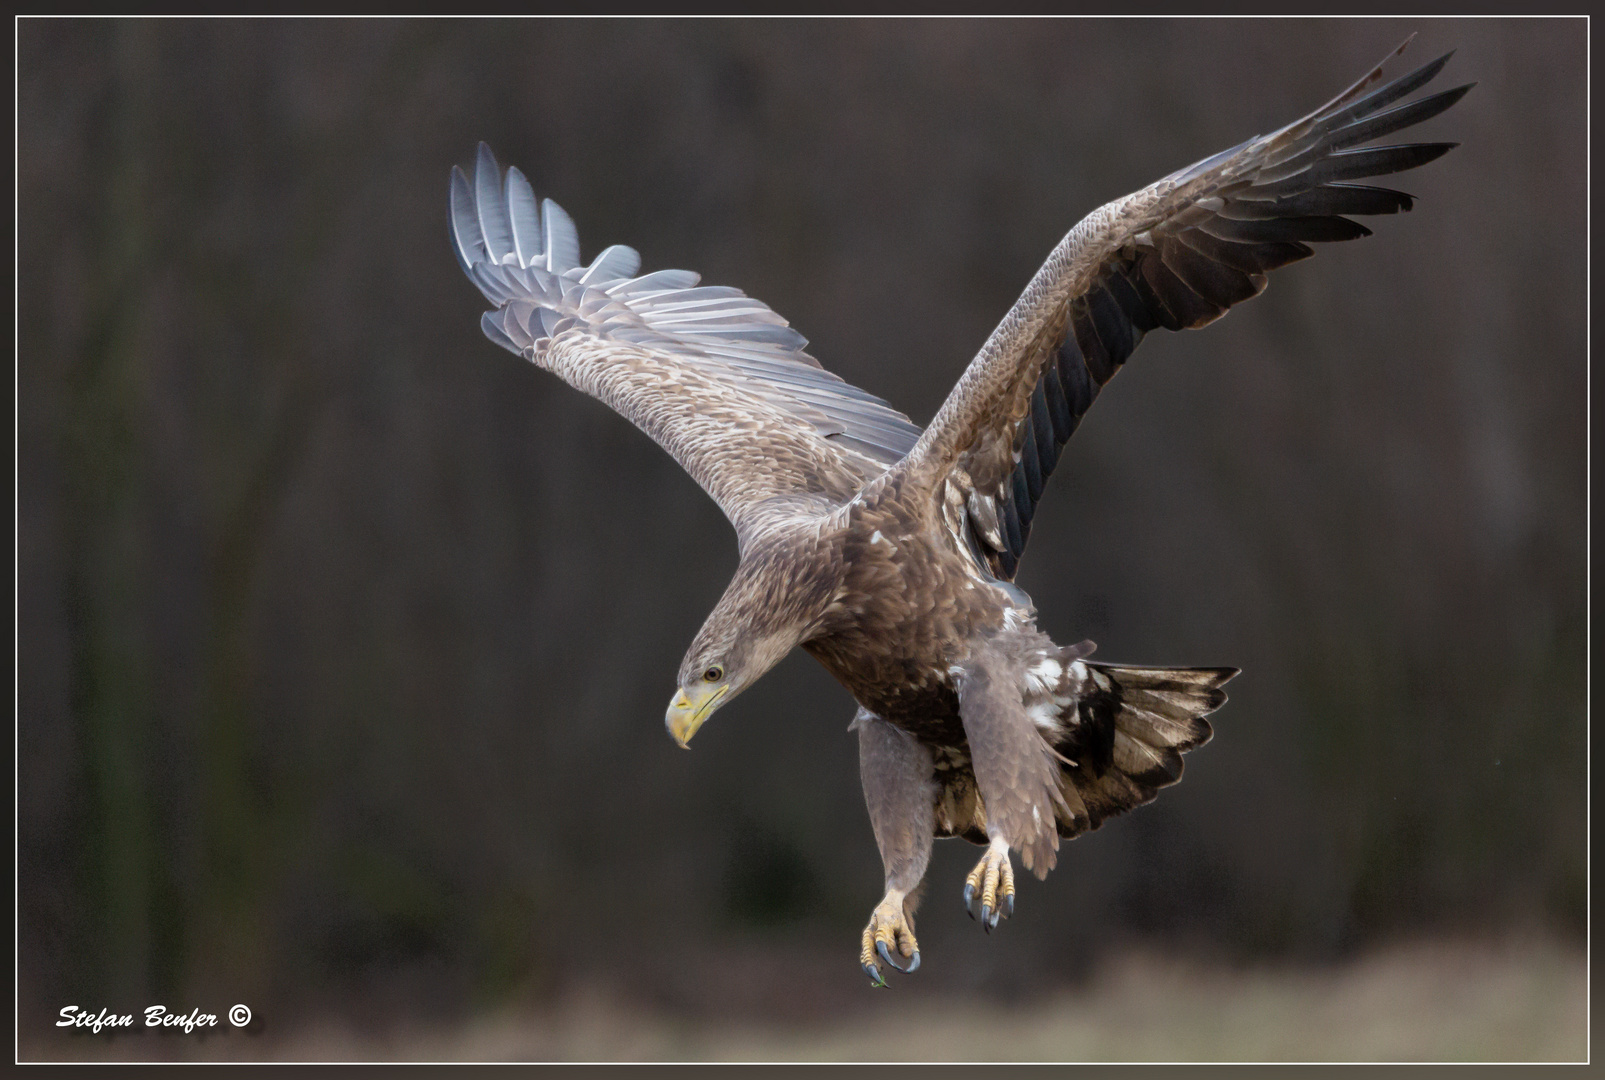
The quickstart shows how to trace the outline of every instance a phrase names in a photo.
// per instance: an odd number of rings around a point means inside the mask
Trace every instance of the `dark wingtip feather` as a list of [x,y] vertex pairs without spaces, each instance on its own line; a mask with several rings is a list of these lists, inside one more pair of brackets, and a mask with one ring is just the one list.
[[[1451,54],[1447,54],[1362,96],[1346,94],[1318,112],[1319,124],[1327,128],[1347,120],[1355,120],[1372,115],[1385,106],[1406,96],[1428,83],[1439,73]],[[1379,67],[1375,74],[1381,73]]]
[[1425,122],[1441,114],[1458,102],[1471,87],[1467,84],[1405,103],[1384,111],[1371,113],[1333,131],[1325,143],[1333,151],[1364,143],[1390,133]]
[[1393,59],[1402,54],[1416,37],[1416,33],[1412,32],[1398,47],[1393,50],[1363,76],[1333,99],[1316,111],[1317,116],[1350,102],[1366,88],[1381,78],[1384,67]]

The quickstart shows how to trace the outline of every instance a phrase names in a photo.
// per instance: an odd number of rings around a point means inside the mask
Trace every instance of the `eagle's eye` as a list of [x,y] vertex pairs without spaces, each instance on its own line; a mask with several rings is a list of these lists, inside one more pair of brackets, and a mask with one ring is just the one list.
[[724,674],[722,667],[716,665],[707,669],[703,674],[703,679],[707,682],[711,683],[716,682],[723,678]]

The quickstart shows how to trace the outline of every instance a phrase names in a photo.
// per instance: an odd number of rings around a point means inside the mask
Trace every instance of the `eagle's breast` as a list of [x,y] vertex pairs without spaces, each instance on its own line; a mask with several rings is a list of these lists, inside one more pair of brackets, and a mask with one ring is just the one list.
[[957,548],[939,516],[908,504],[896,490],[866,490],[848,509],[841,543],[841,584],[819,633],[804,646],[870,710],[932,744],[963,745],[953,668],[968,659],[972,642],[996,632],[1019,614],[1010,592],[988,579],[968,551]]

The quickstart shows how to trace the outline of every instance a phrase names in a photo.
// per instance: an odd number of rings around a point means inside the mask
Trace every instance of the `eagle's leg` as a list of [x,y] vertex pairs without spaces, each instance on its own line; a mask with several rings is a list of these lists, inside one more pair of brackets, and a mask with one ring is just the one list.
[[1008,855],[1008,841],[1000,836],[993,836],[985,854],[967,877],[963,894],[966,911],[975,919],[974,902],[978,891],[980,895],[980,920],[985,930],[997,927],[999,920],[1013,915],[1015,891],[1012,865]]
[[1048,639],[1034,633],[998,637],[978,645],[957,673],[959,708],[976,783],[983,804],[988,850],[966,880],[964,895],[966,910],[971,910],[979,892],[981,922],[988,932],[1014,911],[1014,883],[1009,848],[1018,849],[1025,868],[1044,878],[1056,861],[1058,838],[1056,825],[1060,801],[1058,765],[1035,720],[1025,707],[1026,667]]
[[[885,896],[875,908],[862,935],[860,961],[864,971],[878,987],[886,985],[876,958],[898,970],[912,973],[920,964],[919,948],[913,932],[913,912],[917,902],[916,890],[927,868],[934,837],[935,771],[930,751],[913,736],[861,707],[852,725],[859,735],[861,775],[866,801],[885,872]],[[906,967],[893,960],[894,953],[909,961]]]

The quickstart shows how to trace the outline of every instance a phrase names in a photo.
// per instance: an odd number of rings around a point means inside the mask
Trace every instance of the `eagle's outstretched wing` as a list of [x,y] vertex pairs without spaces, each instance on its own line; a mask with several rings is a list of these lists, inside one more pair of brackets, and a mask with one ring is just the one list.
[[796,500],[770,502],[783,495],[841,502],[913,447],[920,430],[887,403],[828,372],[802,350],[807,341],[766,305],[729,287],[697,287],[698,274],[668,269],[638,277],[639,255],[628,247],[612,245],[583,267],[573,223],[550,198],[538,205],[528,181],[515,167],[503,173],[487,146],[481,143],[473,180],[454,168],[451,186],[452,241],[464,270],[496,307],[481,319],[486,336],[609,405],[664,447],[717,502],[745,542],[768,506],[796,506]]
[[1148,330],[1202,327],[1266,287],[1266,272],[1314,253],[1306,244],[1369,236],[1369,229],[1343,216],[1409,211],[1413,199],[1400,191],[1345,182],[1410,169],[1434,160],[1457,144],[1441,142],[1354,148],[1439,114],[1471,88],[1467,85],[1387,108],[1433,79],[1449,59],[1447,55],[1367,94],[1382,72],[1381,64],[1331,102],[1293,124],[1199,162],[1088,215],[1061,241],[968,368],[904,463],[905,481],[941,500],[949,527],[962,534],[998,578],[1013,579],[1044,484],[1081,417]]

